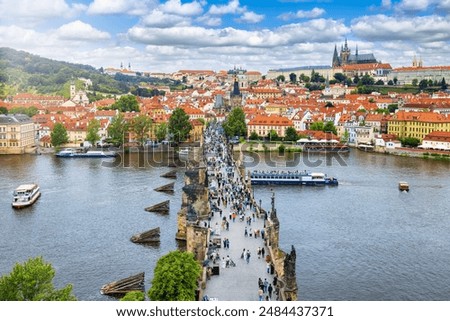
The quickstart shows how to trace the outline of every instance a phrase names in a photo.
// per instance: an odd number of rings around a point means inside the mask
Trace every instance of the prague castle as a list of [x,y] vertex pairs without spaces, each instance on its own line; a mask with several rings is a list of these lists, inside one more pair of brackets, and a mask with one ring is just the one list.
[[345,43],[341,48],[341,52],[338,56],[337,46],[335,46],[332,62],[333,69],[334,68],[342,67],[348,65],[360,64],[364,64],[377,63],[377,61],[372,53],[368,54],[359,54],[357,46],[354,56],[348,47],[347,40],[346,38]]

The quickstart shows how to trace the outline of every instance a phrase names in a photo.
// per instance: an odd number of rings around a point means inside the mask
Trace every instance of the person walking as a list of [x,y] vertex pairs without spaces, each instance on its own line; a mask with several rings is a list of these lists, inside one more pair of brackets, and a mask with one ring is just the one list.
[[267,289],[269,298],[271,299],[272,298],[272,294],[273,290],[272,284],[269,284],[268,288]]
[[247,250],[246,255],[246,260],[247,264],[249,264],[250,258],[251,255],[249,250]]
[[260,287],[258,290],[259,301],[263,301],[263,294],[264,294],[262,289]]

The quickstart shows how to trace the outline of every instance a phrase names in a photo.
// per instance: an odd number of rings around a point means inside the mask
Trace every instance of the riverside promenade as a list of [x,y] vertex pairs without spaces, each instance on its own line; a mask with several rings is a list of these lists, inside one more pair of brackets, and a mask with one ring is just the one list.
[[[209,199],[211,211],[209,218],[201,223],[210,228],[210,251],[208,255],[208,265],[211,269],[206,284],[203,294],[204,300],[237,301],[278,300],[278,294],[276,273],[271,262],[266,261],[269,251],[265,244],[265,222],[264,217],[258,217],[258,213],[252,201],[251,194],[231,154],[223,137],[217,129],[211,129],[204,143],[204,155],[208,165],[208,180],[210,195]],[[261,281],[265,286],[263,294],[259,289]]]

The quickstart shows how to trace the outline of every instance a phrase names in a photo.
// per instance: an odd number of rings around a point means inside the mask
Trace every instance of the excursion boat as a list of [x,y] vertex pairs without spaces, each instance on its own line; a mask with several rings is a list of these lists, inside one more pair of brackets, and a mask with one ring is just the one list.
[[95,151],[89,151],[85,152],[78,150],[74,148],[67,148],[55,154],[56,157],[65,158],[103,158],[116,157],[117,153],[113,152]]
[[15,208],[21,208],[29,206],[36,202],[36,201],[40,196],[41,195],[39,186],[36,184],[25,184],[19,186],[14,190],[13,195],[12,207]]
[[330,177],[323,173],[302,171],[267,171],[255,170],[250,173],[250,179],[252,185],[305,185],[309,186],[324,185],[338,185],[338,181],[336,178]]

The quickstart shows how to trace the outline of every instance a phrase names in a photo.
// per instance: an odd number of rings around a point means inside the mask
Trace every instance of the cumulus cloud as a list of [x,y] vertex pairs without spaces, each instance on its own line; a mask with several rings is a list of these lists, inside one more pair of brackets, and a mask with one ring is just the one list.
[[286,21],[294,19],[299,18],[301,19],[306,18],[310,19],[317,18],[325,14],[325,10],[324,9],[316,7],[309,11],[300,10],[295,13],[291,12],[282,14],[281,15],[277,17],[282,20]]
[[385,15],[377,15],[373,16],[366,16],[353,20],[351,28],[354,34],[362,39],[373,41],[382,41],[403,40],[424,42],[445,41],[450,40],[450,21],[443,17],[434,15],[430,16],[421,16],[414,19],[387,16]]
[[261,22],[264,18],[266,16],[258,14],[250,11],[248,12],[244,12],[242,16],[237,20],[241,22],[252,23],[257,23]]
[[56,35],[59,39],[66,40],[92,41],[106,40],[111,38],[109,33],[101,31],[95,28],[90,25],[79,20],[69,23],[64,25],[57,29]]
[[212,27],[220,26],[222,23],[222,19],[219,17],[213,17],[208,15],[204,15],[204,16],[199,17],[195,20],[207,26]]
[[86,10],[87,6],[83,4],[75,3],[70,5],[64,0],[42,0],[38,1],[32,0],[2,0],[0,3],[0,12],[2,12],[2,22],[13,21],[15,24],[34,25],[38,24],[52,18],[60,18],[58,17],[68,18],[73,17]]
[[87,10],[87,14],[98,15],[122,14],[137,15],[143,15],[147,13],[157,5],[156,0],[94,0],[89,6]]
[[255,31],[242,30],[229,27],[220,29],[211,29],[200,27],[191,26],[187,27],[159,28],[147,28],[140,26],[135,26],[129,30],[128,35],[130,40],[151,45],[196,47],[217,47],[240,46],[271,48],[284,45],[291,45],[296,43],[313,41],[320,42],[324,42],[341,37],[350,30],[343,23],[339,21],[320,19],[312,20],[307,23],[291,24],[272,30],[266,29]]
[[201,14],[203,12],[203,8],[201,3],[197,1],[182,4],[180,0],[168,0],[168,1],[160,6],[160,9],[164,12],[174,14],[181,16],[193,16]]
[[228,4],[224,5],[212,5],[209,10],[208,13],[212,15],[238,14],[242,13],[246,10],[240,6],[240,4],[239,0],[230,0]]
[[438,1],[434,0],[403,0],[395,6],[398,11],[413,12],[423,11],[425,10],[430,6],[436,3]]
[[176,26],[183,26],[190,25],[190,19],[176,15],[165,13],[158,9],[155,9],[148,15],[143,18],[142,21],[143,24],[148,27],[165,28]]

